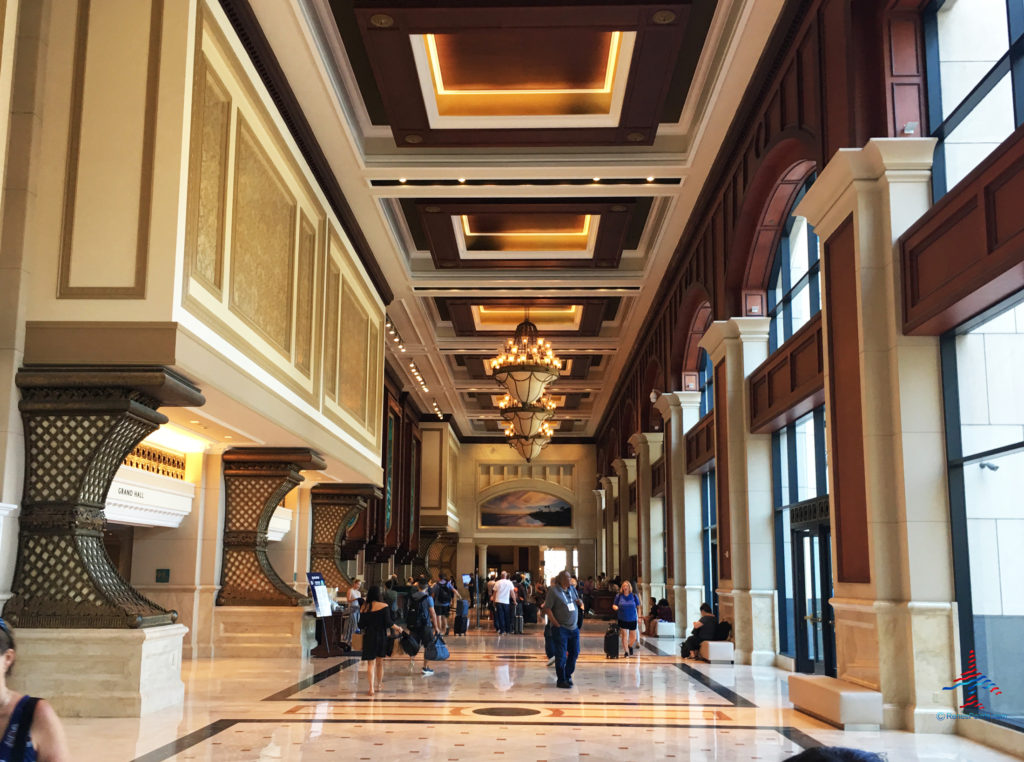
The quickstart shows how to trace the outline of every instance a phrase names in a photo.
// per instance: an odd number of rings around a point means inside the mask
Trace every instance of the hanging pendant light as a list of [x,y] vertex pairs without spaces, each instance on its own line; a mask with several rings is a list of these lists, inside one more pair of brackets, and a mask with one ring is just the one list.
[[492,375],[514,400],[524,405],[531,405],[541,398],[547,386],[557,379],[562,368],[561,360],[554,354],[551,344],[539,336],[537,326],[531,322],[527,311],[526,319],[517,326],[514,337],[508,341],[502,353],[491,360]]
[[518,433],[514,425],[510,425],[506,430],[507,440],[510,446],[528,462],[539,455],[545,446],[550,443],[551,437],[553,432],[549,423],[545,422],[540,425],[539,431],[536,435],[528,436]]
[[525,405],[519,404],[507,393],[505,397],[499,404],[502,417],[514,427],[515,431],[524,436],[531,437],[540,433],[542,427],[552,416],[557,406],[555,402],[549,397],[543,396],[534,403]]

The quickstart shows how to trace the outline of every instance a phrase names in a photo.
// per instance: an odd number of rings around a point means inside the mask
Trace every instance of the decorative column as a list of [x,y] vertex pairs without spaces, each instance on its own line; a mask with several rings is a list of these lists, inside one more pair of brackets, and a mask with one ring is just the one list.
[[700,536],[701,528],[700,476],[688,476],[686,468],[686,432],[698,421],[700,396],[698,392],[670,392],[661,394],[655,404],[664,421],[668,445],[664,454],[666,469],[666,513],[671,516],[671,575],[667,581],[667,596],[671,602],[675,616],[677,637],[685,637],[690,629],[687,624],[699,618],[699,606],[703,598],[702,552]]
[[767,358],[769,318],[733,318],[712,323],[700,343],[710,356],[714,369],[716,440],[716,484],[718,507],[720,591],[719,595],[720,617],[733,622],[737,663],[773,664],[775,657],[776,610],[775,597],[774,540],[770,435],[751,435],[749,425],[750,418],[746,376]]
[[351,584],[341,556],[343,540],[346,530],[354,524],[360,513],[366,510],[369,500],[380,495],[380,488],[370,484],[320,483],[310,490],[313,519],[310,570],[321,573],[329,587],[337,587],[340,592],[347,592]]
[[310,448],[275,448],[246,447],[230,449],[223,454],[225,491],[225,509],[221,587],[216,605],[252,606],[259,605],[282,606],[306,606],[311,599],[297,592],[281,579],[267,558],[267,527],[274,512],[286,494],[303,481],[301,470],[320,470],[326,468],[326,462]]
[[605,476],[601,476],[598,482],[602,485],[605,498],[605,566],[603,570],[609,579],[615,576],[618,570],[619,555],[618,550],[618,479]]
[[[653,571],[655,567],[653,556],[655,543],[663,556],[663,537],[656,544],[653,529],[652,514],[653,490],[651,464],[660,457],[663,443],[663,435],[659,433],[638,432],[630,437],[629,441],[636,454],[636,478],[638,537],[638,593],[645,611],[650,596],[657,594],[652,591],[652,585],[655,581]],[[664,583],[662,575],[661,580],[661,592],[663,592]],[[658,565],[663,566],[659,560]]]
[[929,208],[933,139],[872,139],[861,149],[839,149],[796,211],[812,222],[823,243],[825,376],[833,562],[838,678],[882,692],[884,727],[936,733],[973,732],[980,721],[944,722],[937,715],[955,710],[957,692],[944,690],[966,666],[958,664],[939,346],[938,337],[902,335],[902,284],[897,238]]
[[630,562],[631,538],[636,542],[636,529],[631,532],[630,519],[630,485],[635,484],[636,472],[636,458],[625,459],[619,458],[611,462],[618,478],[618,514],[619,518],[618,537],[619,552],[618,559],[618,573],[623,579],[627,579],[630,573]]
[[23,491],[17,561],[11,596],[2,615],[17,628],[141,628],[174,623],[177,616],[145,598],[117,574],[103,546],[104,505],[112,479],[128,452],[168,419],[156,409],[161,406],[198,406],[206,402],[197,388],[184,378],[164,368],[128,368],[63,367],[57,368],[24,368],[16,374],[25,438],[26,473]]
[[600,512],[599,533],[597,539],[597,545],[595,557],[595,579],[599,573],[607,568],[607,528],[608,508],[606,502],[606,493],[604,489],[594,489],[592,491],[595,497],[595,502]]

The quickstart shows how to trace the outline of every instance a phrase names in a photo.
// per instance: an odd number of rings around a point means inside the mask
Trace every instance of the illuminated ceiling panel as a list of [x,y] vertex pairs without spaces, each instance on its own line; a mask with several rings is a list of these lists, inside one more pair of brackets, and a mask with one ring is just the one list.
[[519,214],[505,213],[462,214],[454,218],[456,238],[460,258],[467,259],[507,256],[526,257],[556,253],[565,257],[592,257],[597,236],[598,215],[565,213],[557,214]]
[[[569,305],[565,306],[548,306],[529,309],[529,320],[535,324],[542,333],[546,331],[571,331],[578,330],[583,312],[583,305]],[[491,331],[514,331],[517,325],[527,318],[527,310],[521,307],[472,305],[472,314],[476,330]]]
[[410,36],[415,65],[430,126],[444,129],[502,127],[534,128],[553,127],[616,126],[619,121],[632,59],[635,32],[530,28],[478,30]]

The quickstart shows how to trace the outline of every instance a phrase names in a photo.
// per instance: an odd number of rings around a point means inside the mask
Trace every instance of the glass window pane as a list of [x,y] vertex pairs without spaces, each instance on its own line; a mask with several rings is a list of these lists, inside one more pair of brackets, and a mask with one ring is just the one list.
[[946,187],[950,190],[1015,130],[1012,86],[1010,75],[1006,74],[943,142],[946,172]]
[[1009,49],[1006,0],[947,0],[936,15],[938,39],[943,120],[956,108],[992,67]]
[[1024,493],[1024,449],[1000,457],[963,465],[966,508],[974,647],[979,671],[1000,686],[1002,693],[996,694],[983,689],[977,692],[980,709],[1009,716],[1013,722],[1024,725],[1024,662],[1019,658],[1021,633],[1024,623],[1024,560],[1020,550],[1024,545],[1024,506],[1018,496]]
[[790,260],[789,264],[790,274],[789,282],[791,286],[799,282],[809,268],[808,253],[808,227],[807,220],[800,216],[794,216],[789,236],[789,242]]

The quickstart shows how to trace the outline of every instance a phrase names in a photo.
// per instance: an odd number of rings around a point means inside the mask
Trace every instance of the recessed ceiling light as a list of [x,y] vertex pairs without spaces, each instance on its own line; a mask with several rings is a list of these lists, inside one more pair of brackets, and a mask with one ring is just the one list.
[[399,178],[399,182],[402,183],[406,183],[407,179],[403,177],[401,178]]
[[196,424],[200,423],[200,420],[196,419],[192,419],[188,421],[192,424]]
[[594,182],[600,182],[601,178],[599,177],[593,177],[592,180]]
[[466,182],[466,178],[462,177],[458,178],[458,180],[459,183],[464,183]]
[[653,176],[649,176],[646,178],[647,182],[653,182],[655,178]]
[[225,434],[224,439],[231,439],[234,438],[230,435],[226,435]]

